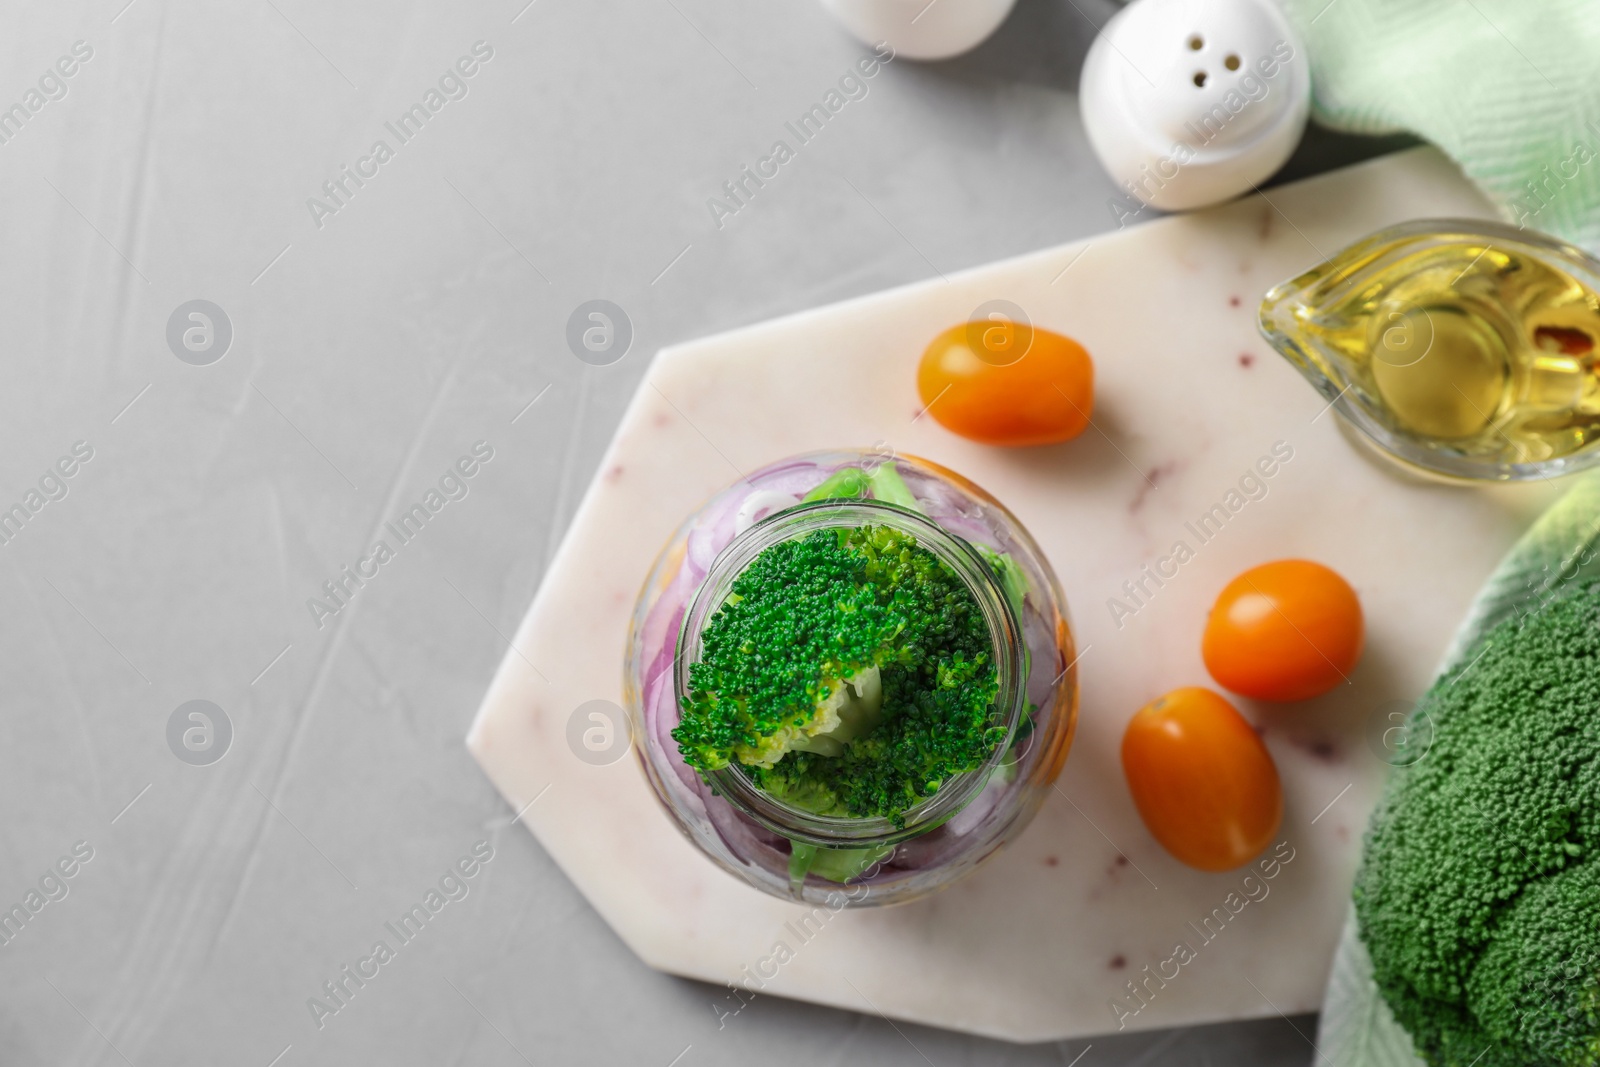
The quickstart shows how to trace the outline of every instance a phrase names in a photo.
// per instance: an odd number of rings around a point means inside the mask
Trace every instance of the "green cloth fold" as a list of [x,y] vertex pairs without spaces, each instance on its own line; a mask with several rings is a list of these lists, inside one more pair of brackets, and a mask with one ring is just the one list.
[[1441,147],[1515,225],[1550,233],[1600,255],[1600,51],[1600,4],[1592,0],[1281,0],[1308,51],[1313,83],[1313,118],[1327,126],[1364,134],[1411,132]]

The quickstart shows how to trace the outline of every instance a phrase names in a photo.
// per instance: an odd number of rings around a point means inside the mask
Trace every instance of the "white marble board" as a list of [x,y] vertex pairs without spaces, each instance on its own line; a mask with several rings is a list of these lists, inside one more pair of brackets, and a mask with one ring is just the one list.
[[[1362,731],[1384,702],[1417,697],[1480,582],[1558,485],[1461,489],[1404,482],[1369,462],[1344,438],[1322,399],[1257,336],[1254,313],[1263,290],[1378,227],[1421,216],[1490,216],[1490,208],[1440,154],[1420,148],[1236,202],[669,348],[657,355],[481,708],[467,743],[508,801],[524,822],[620,936],[651,967],[720,984],[776,970],[761,991],[1024,1042],[1317,1009],[1344,911],[1362,826],[1385,770]],[[755,891],[702,859],[658,809],[633,756],[597,767],[575,757],[566,740],[569,716],[586,700],[620,701],[624,636],[635,593],[660,545],[689,509],[745,471],[794,452],[877,442],[951,466],[1005,500],[1041,542],[1063,582],[1082,655],[1082,723],[1058,790],[1019,841],[966,880],[922,903],[839,914],[807,941],[785,925],[803,910]],[[1169,687],[1207,683],[1198,640],[1209,601],[1234,573],[1257,562],[1294,555],[1328,562],[1356,585],[1368,616],[1369,649],[1348,687],[1291,708],[1239,705],[1262,729],[1284,777],[1289,864],[1208,943],[1190,926],[1225,904],[1244,874],[1200,874],[1169,858],[1142,827],[1125,787],[1116,752],[1127,716]],[[1010,452],[966,442],[920,413],[913,372],[928,339],[995,297],[1018,303],[1036,323],[1080,339],[1097,362],[1096,428],[1062,446]],[[1280,441],[1294,454],[1204,545],[1187,529]],[[1196,553],[1119,628],[1107,602],[1181,539]],[[1124,983],[1168,959],[1181,940],[1195,953],[1136,1013]],[[708,1012],[739,1003],[708,991]]]

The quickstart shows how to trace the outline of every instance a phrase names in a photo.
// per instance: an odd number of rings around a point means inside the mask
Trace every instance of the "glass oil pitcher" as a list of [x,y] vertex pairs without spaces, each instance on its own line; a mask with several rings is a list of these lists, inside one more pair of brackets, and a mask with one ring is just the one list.
[[1576,472],[1600,461],[1600,260],[1553,238],[1491,222],[1448,219],[1410,222],[1379,231],[1266,294],[1259,314],[1261,332],[1335,408],[1358,439],[1409,471],[1449,481],[1533,479]]

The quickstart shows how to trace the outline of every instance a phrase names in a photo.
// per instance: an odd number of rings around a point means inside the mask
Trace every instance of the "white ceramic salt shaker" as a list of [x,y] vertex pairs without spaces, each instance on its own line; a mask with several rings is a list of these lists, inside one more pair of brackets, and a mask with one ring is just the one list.
[[857,38],[872,46],[886,41],[897,56],[917,60],[936,60],[949,58],[971,50],[992,34],[1010,12],[1016,0],[822,0],[822,4]]
[[1185,210],[1217,203],[1247,192],[1271,175],[1291,156],[1306,126],[1310,99],[1310,73],[1305,49],[1285,17],[1270,0],[1134,0],[1108,22],[1089,50],[1081,75],[1080,105],[1088,138],[1106,168],[1131,197],[1162,210]]

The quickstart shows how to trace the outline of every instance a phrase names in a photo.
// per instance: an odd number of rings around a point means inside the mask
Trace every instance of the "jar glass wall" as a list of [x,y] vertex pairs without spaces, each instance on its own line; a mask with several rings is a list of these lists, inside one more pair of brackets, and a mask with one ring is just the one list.
[[[957,474],[924,460],[854,450],[801,455],[769,465],[721,492],[688,517],[666,544],[640,594],[630,630],[624,683],[636,751],[663,807],[692,842],[729,872],[776,896],[835,905],[866,906],[903,902],[930,892],[965,874],[1022,830],[1042,802],[1065,759],[1075,725],[1077,690],[1072,636],[1059,586],[1040,550],[1014,516],[989,495]],[[705,775],[687,765],[671,735],[687,692],[688,667],[698,659],[702,632],[742,571],[766,547],[825,528],[887,526],[910,536],[952,570],[970,591],[991,635],[999,688],[993,711],[1003,738],[979,768],[945,780],[934,794],[903,813],[902,820],[820,816],[785,804],[760,790],[737,762]],[[993,562],[1002,553],[1013,563],[1007,583]]]

